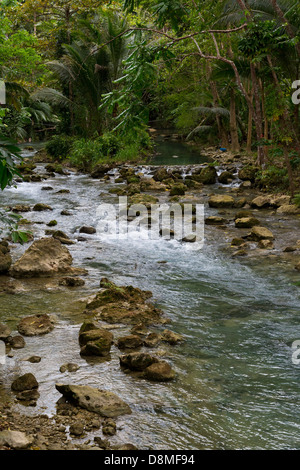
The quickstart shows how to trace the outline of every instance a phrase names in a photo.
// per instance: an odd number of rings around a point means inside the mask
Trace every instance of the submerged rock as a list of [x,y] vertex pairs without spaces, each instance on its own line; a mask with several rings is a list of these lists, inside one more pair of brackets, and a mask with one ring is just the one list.
[[2,341],[6,341],[9,337],[11,333],[11,329],[6,325],[2,323],[0,323],[0,340]]
[[92,313],[98,318],[109,323],[116,323],[135,324],[140,323],[149,324],[162,322],[161,315],[161,310],[156,308],[153,304],[145,301],[153,295],[150,291],[143,291],[132,286],[118,286],[104,278],[99,285],[103,288],[96,294],[93,300],[86,305],[86,313]]
[[175,377],[175,373],[174,371],[169,364],[165,361],[159,361],[154,363],[145,369],[144,374],[144,378],[154,381],[162,381],[162,382],[166,381],[170,381],[174,379]]
[[125,354],[119,357],[120,363],[121,366],[129,369],[133,371],[142,371],[144,370],[155,362],[157,362],[157,359],[153,356],[148,353],[138,352],[137,353],[133,353]]
[[41,315],[28,316],[21,319],[17,326],[19,333],[25,336],[37,336],[46,334],[53,330],[54,326],[50,316],[44,314],[39,314]]
[[38,212],[42,211],[51,210],[51,211],[53,210],[51,206],[41,203],[37,203],[33,208],[33,211],[40,211]]
[[111,418],[127,414],[131,414],[130,406],[112,392],[105,391],[88,386],[80,385],[74,385],[56,384],[56,389],[68,400],[78,406],[89,411],[99,414],[101,416]]
[[126,336],[120,337],[117,342],[117,345],[119,349],[136,349],[142,346],[143,345],[143,341],[141,339],[138,335],[128,335]]
[[273,240],[274,238],[274,236],[270,230],[265,227],[264,227],[257,226],[253,227],[251,231],[250,238],[256,241],[259,241],[265,239]]
[[71,269],[70,268],[72,263],[72,257],[67,248],[62,245],[60,241],[54,238],[43,238],[32,243],[32,245],[28,248],[20,259],[11,267],[10,272],[13,277],[46,277],[51,276],[59,272],[65,272]]
[[252,227],[260,225],[260,221],[254,217],[242,217],[244,218],[239,218],[235,220],[235,226],[238,228],[252,228]]

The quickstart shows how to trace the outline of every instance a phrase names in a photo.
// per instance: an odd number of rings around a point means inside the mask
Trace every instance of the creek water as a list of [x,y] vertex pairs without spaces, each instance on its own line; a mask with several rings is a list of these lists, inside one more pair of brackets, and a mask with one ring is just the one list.
[[[42,337],[26,338],[26,348],[19,350],[2,367],[2,394],[6,399],[12,379],[23,373],[33,372],[40,385],[40,397],[35,408],[16,405],[17,409],[27,414],[47,413],[54,416],[56,402],[61,396],[55,389],[55,382],[84,384],[113,391],[131,405],[132,414],[118,419],[118,431],[112,442],[131,442],[141,449],[197,450],[202,449],[299,449],[300,413],[300,367],[292,363],[292,342],[300,338],[299,288],[292,284],[296,277],[287,273],[277,265],[246,263],[228,257],[207,237],[203,248],[199,251],[191,250],[188,245],[176,241],[131,239],[125,240],[100,239],[96,235],[83,235],[86,239],[68,247],[74,259],[74,266],[86,268],[89,273],[84,287],[75,288],[58,287],[51,279],[22,281],[25,288],[16,294],[0,294],[1,308],[0,320],[9,324],[14,328],[18,319],[30,314],[45,313],[55,315],[57,320],[55,330]],[[107,277],[119,285],[130,284],[153,292],[153,300],[173,322],[166,327],[185,336],[185,343],[175,346],[161,345],[154,352],[169,361],[177,374],[176,380],[168,383],[154,383],[123,373],[119,365],[120,351],[113,345],[110,360],[83,359],[79,353],[78,334],[87,297],[96,293],[101,277]],[[30,212],[23,215],[34,223],[31,227],[36,238],[44,236],[45,224],[54,218],[58,223],[57,227],[76,240],[80,226],[97,224],[96,209],[100,202],[116,202],[117,197],[107,193],[113,182],[95,180],[71,171],[68,176],[57,176],[41,183],[19,183],[17,188],[6,189],[1,196],[0,205],[47,203],[54,207],[52,212]],[[76,362],[80,367],[76,373],[59,373],[59,367],[66,362]],[[31,364],[23,360],[32,355],[43,357],[39,364]],[[15,259],[26,249],[27,245],[17,247],[13,252]],[[117,336],[129,330],[122,326],[112,331]],[[63,209],[70,210],[71,216],[60,215]],[[57,194],[60,189],[68,189],[71,193]],[[40,190],[44,186],[53,186],[51,191]],[[44,172],[44,165],[40,164],[37,171]]]

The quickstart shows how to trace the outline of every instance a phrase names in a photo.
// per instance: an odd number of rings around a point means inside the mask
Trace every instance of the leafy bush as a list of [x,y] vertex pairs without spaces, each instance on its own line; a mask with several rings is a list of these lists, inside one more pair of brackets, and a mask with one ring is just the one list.
[[91,169],[98,162],[102,155],[102,148],[100,140],[88,140],[83,138],[74,141],[69,153],[68,157],[72,164],[86,171]]
[[293,203],[297,205],[299,208],[300,206],[300,193],[299,193],[295,195],[293,199]]
[[120,142],[120,138],[119,138],[115,135],[110,133],[106,133],[97,139],[100,144],[101,148],[101,152],[102,156],[113,156],[117,153],[121,146]]
[[68,155],[71,149],[74,140],[72,137],[65,135],[55,135],[47,142],[46,147],[48,154],[56,160],[64,160]]
[[289,186],[289,181],[287,171],[285,168],[280,168],[275,166],[271,166],[264,170],[259,171],[256,177],[256,183],[261,189],[274,190],[274,189],[281,190],[286,190]]

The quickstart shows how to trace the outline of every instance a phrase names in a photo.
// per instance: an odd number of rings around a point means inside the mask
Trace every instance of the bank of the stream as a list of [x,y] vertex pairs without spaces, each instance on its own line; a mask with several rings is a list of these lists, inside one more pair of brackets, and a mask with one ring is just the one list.
[[[44,236],[50,219],[58,221],[55,228],[64,231],[75,244],[67,245],[76,266],[88,270],[84,286],[74,288],[59,286],[57,279],[12,279],[1,275],[1,321],[15,330],[18,320],[24,316],[45,313],[56,316],[55,328],[45,336],[26,338],[26,348],[14,351],[2,368],[1,402],[12,401],[11,411],[2,418],[12,427],[39,435],[39,444],[45,448],[66,447],[98,438],[105,438],[100,428],[89,428],[90,416],[76,415],[67,418],[57,414],[56,404],[61,396],[55,388],[55,382],[83,384],[114,392],[129,404],[133,413],[117,419],[117,433],[108,439],[112,447],[130,443],[140,449],[270,449],[299,448],[298,433],[299,368],[292,360],[292,343],[300,337],[299,312],[299,272],[295,268],[299,260],[300,216],[281,213],[269,204],[261,209],[251,207],[250,202],[261,194],[249,185],[242,186],[237,176],[238,165],[234,164],[234,178],[225,184],[218,183],[191,187],[177,201],[205,204],[205,218],[222,217],[224,222],[214,225],[205,224],[205,242],[202,249],[195,250],[195,245],[174,240],[145,240],[137,235],[126,239],[114,239],[101,234],[81,234],[81,226],[97,226],[97,208],[101,202],[118,204],[118,196],[110,191],[114,188],[126,189],[126,184],[114,181],[122,175],[113,169],[98,179],[68,169],[68,174],[52,175],[45,180],[19,183],[17,189],[11,188],[3,192],[1,205],[29,204],[30,210],[22,215],[32,222],[29,226],[36,240]],[[120,350],[113,344],[110,361],[81,357],[78,342],[78,330],[86,317],[83,313],[87,298],[96,294],[102,277],[110,279],[118,285],[131,285],[152,292],[154,302],[172,322],[167,327],[182,335],[186,341],[175,346],[162,342],[150,352],[168,361],[176,372],[175,380],[165,383],[154,383],[124,372],[119,365]],[[40,396],[35,407],[26,407],[13,401],[10,386],[15,377],[31,371],[38,379]],[[236,213],[246,209],[274,234],[273,246],[259,247],[257,241],[249,238],[250,228],[237,228],[235,223]],[[211,195],[229,195],[239,204],[229,207],[214,208],[209,205]],[[77,419],[88,425],[83,436],[69,439],[69,425]],[[201,163],[171,166],[172,171],[185,177],[200,169]],[[150,179],[158,168],[154,165],[135,165],[133,173]],[[116,338],[129,333],[130,328],[123,325],[108,325]],[[163,202],[169,202],[170,191],[154,190],[150,194]],[[69,362],[79,364],[76,372],[59,372],[60,366]],[[53,211],[37,212],[32,210],[36,202],[50,205]],[[15,262],[28,247],[13,246],[11,253]],[[41,362],[34,364],[23,360],[34,355],[41,356]],[[35,173],[45,175],[45,164],[38,164]],[[159,333],[167,326],[152,326],[152,331]],[[44,427],[48,444],[41,442]],[[240,239],[240,246],[232,245],[232,239]],[[218,175],[229,168],[219,165]]]

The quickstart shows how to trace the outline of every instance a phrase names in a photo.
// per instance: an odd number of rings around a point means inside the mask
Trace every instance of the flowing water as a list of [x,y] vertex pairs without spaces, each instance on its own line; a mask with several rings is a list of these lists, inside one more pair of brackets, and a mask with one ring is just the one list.
[[[95,235],[83,235],[86,239],[68,247],[74,259],[74,265],[89,269],[85,287],[70,289],[58,286],[50,280],[27,280],[25,291],[14,294],[1,294],[1,320],[15,326],[17,319],[29,314],[46,313],[55,315],[57,319],[56,329],[42,337],[26,338],[26,348],[19,350],[3,365],[3,394],[15,376],[29,371],[34,373],[40,384],[40,397],[35,408],[16,405],[26,414],[42,413],[55,414],[55,405],[60,396],[54,387],[55,382],[84,384],[113,391],[130,404],[133,413],[118,420],[119,429],[112,442],[131,442],[141,449],[299,449],[300,413],[300,367],[292,363],[292,342],[300,338],[299,289],[291,283],[297,279],[288,275],[275,264],[271,266],[241,263],[238,259],[229,258],[207,239],[203,249],[198,251],[190,250],[189,245],[167,240],[122,240],[100,239]],[[171,364],[177,374],[176,380],[169,383],[153,383],[123,373],[119,366],[119,350],[113,346],[110,360],[85,359],[79,356],[78,334],[86,298],[96,292],[102,277],[108,277],[119,285],[130,284],[153,292],[153,300],[173,322],[167,327],[185,336],[185,342],[177,346],[159,346],[159,351]],[[32,227],[37,238],[44,235],[45,224],[53,219],[58,221],[57,227],[76,240],[80,226],[96,224],[96,208],[100,202],[116,202],[116,197],[107,193],[111,184],[71,172],[69,176],[57,176],[42,183],[20,183],[17,188],[6,189],[1,198],[0,204],[32,204],[39,202],[50,204],[55,209],[51,212],[29,212],[25,217],[36,222]],[[81,368],[75,373],[59,373],[59,367],[65,362],[76,362]],[[31,364],[23,360],[32,355],[42,356],[40,364]],[[14,252],[15,259],[25,250],[25,245]],[[126,328],[112,330],[116,336],[123,334]],[[70,194],[56,194],[59,189],[70,189]],[[63,217],[60,213],[64,208],[73,214]],[[41,191],[42,186],[53,186],[53,191]],[[39,171],[43,172],[43,165],[39,165]]]

